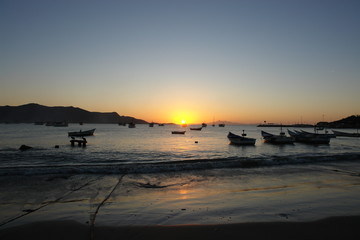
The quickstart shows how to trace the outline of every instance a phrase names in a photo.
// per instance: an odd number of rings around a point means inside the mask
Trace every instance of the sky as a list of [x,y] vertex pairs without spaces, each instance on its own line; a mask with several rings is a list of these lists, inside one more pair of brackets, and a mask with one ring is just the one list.
[[321,121],[334,121],[360,112],[360,0],[350,0],[168,0],[87,0],[0,0],[0,105],[16,106],[29,103],[37,103],[49,106],[73,106],[96,112],[113,112],[150,121],[179,123],[183,120],[192,123],[227,121],[242,123],[315,123]]

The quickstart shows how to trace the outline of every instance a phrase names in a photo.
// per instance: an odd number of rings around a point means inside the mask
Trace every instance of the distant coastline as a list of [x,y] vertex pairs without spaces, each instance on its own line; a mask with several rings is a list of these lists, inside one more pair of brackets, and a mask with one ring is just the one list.
[[261,124],[256,126],[259,127],[289,127],[306,128],[311,128],[315,127],[315,125],[307,124],[292,124],[288,125],[280,124],[273,124],[269,123],[271,124]]
[[308,124],[286,124],[288,125],[271,123],[257,125],[257,127],[287,127],[308,128],[314,127],[331,128],[360,128],[360,115],[353,115],[342,119],[331,122],[319,122],[314,125]]
[[[122,116],[115,112],[92,112],[79,108],[71,106],[59,106],[51,107],[33,103],[17,106],[0,106],[0,123],[37,123],[35,124],[50,122],[82,123],[115,123],[126,124],[130,123],[141,124],[146,124],[150,123],[144,120],[129,116]],[[256,125],[258,127],[282,127],[305,128],[321,127],[326,128],[360,128],[360,115],[354,115],[332,122],[319,122],[315,124],[288,124],[268,123]],[[226,121],[217,121],[209,124],[241,125],[242,124]],[[165,125],[173,124],[175,123],[168,123]]]

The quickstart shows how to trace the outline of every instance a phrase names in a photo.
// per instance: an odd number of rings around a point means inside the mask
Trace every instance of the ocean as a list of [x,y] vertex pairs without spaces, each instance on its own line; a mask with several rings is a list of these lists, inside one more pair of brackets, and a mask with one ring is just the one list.
[[[195,131],[176,125],[170,125],[149,127],[148,125],[137,125],[135,129],[113,124],[71,124],[67,127],[49,127],[44,125],[22,124],[0,124],[0,176],[19,175],[64,174],[123,174],[177,172],[195,170],[241,168],[258,168],[273,166],[297,166],[303,164],[324,164],[332,162],[358,162],[360,158],[360,138],[339,137],[331,139],[330,144],[320,145],[312,145],[300,143],[281,145],[275,145],[263,142],[261,135],[261,130],[276,134],[281,130],[277,127],[260,128],[254,125],[237,125],[221,127],[208,126],[200,131]],[[86,147],[71,146],[67,132],[92,129],[96,128],[94,136],[85,137],[88,142]],[[244,129],[248,137],[256,138],[256,146],[235,146],[230,144],[227,135],[229,131],[240,135]],[[33,147],[27,151],[20,151],[19,147],[24,144]],[[170,134],[175,130],[187,130],[184,135]]]
[[[51,127],[28,124],[0,124],[0,215],[0,235],[2,229],[33,223],[42,222],[74,221],[89,227],[92,231],[100,226],[167,225],[198,224],[220,224],[254,222],[301,221],[312,221],[334,216],[347,216],[360,215],[360,138],[339,137],[331,139],[330,144],[314,145],[298,143],[283,145],[264,144],[261,134],[261,129],[277,135],[281,130],[276,127],[262,129],[254,125],[215,127],[209,126],[197,132],[177,125],[154,126],[138,125],[134,129],[114,124],[71,124],[67,127]],[[92,129],[96,128],[94,136],[87,137],[87,147],[71,146],[67,132]],[[244,130],[248,137],[256,138],[255,146],[231,146],[227,137],[228,131],[240,135]],[[18,149],[23,144],[33,147],[29,150],[22,151]],[[184,135],[171,134],[175,130],[187,130]]]

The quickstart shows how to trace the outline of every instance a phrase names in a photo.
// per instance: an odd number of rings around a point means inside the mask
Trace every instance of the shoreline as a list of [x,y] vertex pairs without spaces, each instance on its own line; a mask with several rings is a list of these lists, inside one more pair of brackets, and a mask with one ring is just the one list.
[[200,171],[170,172],[153,174],[73,175],[21,176],[4,176],[0,178],[0,239],[72,239],[153,239],[240,239],[260,239],[271,235],[281,239],[327,239],[336,235],[340,239],[358,239],[360,228],[360,177],[360,163],[338,163],[271,167],[252,169],[217,169]]
[[39,222],[31,223],[0,230],[0,238],[4,240],[11,239],[63,239],[71,240],[74,239],[80,240],[85,239],[125,239],[131,240],[152,239],[156,239],[160,240],[165,239],[223,239],[267,239],[271,238],[282,239],[352,239],[360,239],[360,216],[343,216],[341,217],[332,217],[310,222],[269,222],[247,223],[217,224],[191,225],[171,225],[167,226],[161,225],[129,226],[97,226],[92,229],[89,225],[83,224],[73,221],[61,221]]

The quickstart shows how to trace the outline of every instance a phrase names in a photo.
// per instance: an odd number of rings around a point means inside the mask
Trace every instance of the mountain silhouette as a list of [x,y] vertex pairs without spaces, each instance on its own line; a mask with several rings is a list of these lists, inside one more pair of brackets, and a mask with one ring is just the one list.
[[330,122],[321,122],[317,123],[317,126],[321,126],[329,128],[359,128],[360,126],[360,115],[353,115],[336,121]]
[[104,113],[96,112],[90,112],[83,109],[70,106],[69,107],[61,106],[51,107],[40,105],[35,103],[32,103],[19,106],[0,106],[0,122],[5,123],[23,123],[46,122],[58,122],[65,121],[69,123],[77,123],[81,122],[86,123],[128,123],[132,122],[138,124],[147,123],[146,121],[132,117],[128,116],[121,116],[115,112],[108,112]]

